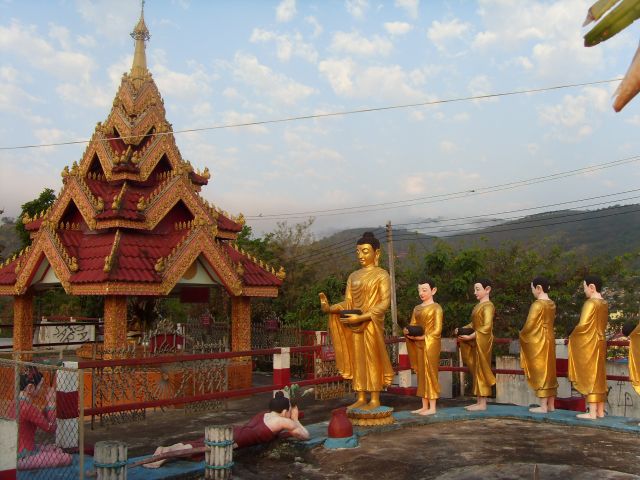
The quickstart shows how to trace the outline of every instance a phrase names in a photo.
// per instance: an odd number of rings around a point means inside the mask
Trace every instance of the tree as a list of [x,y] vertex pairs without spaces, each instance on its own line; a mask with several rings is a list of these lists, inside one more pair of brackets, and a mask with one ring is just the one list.
[[31,244],[31,240],[29,232],[26,229],[21,219],[22,219],[26,213],[30,218],[46,210],[53,205],[56,199],[56,196],[53,190],[49,188],[45,188],[37,198],[22,205],[19,217],[20,221],[17,222],[15,227],[21,241],[21,249]]

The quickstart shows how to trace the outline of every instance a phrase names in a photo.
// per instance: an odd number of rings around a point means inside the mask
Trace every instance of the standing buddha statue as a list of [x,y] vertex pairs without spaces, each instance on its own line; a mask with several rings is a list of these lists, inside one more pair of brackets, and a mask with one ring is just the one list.
[[[348,407],[351,409],[374,410],[380,407],[380,392],[392,382],[394,374],[384,340],[384,316],[390,305],[390,278],[388,272],[378,266],[380,254],[380,243],[371,232],[365,232],[357,242],[356,251],[357,258],[362,268],[350,274],[348,278],[344,301],[331,306],[324,292],[319,294],[322,311],[329,314],[328,327],[334,347],[337,367],[343,378],[351,380],[353,389],[357,395],[357,401]],[[366,396],[367,392],[371,395],[368,403]]]

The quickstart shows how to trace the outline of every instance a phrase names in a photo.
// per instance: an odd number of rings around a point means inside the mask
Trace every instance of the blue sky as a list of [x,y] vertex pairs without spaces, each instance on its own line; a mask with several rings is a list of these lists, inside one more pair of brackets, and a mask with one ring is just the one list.
[[[575,0],[545,1],[471,0],[231,1],[148,0],[144,16],[152,36],[147,45],[148,65],[164,97],[168,119],[176,130],[454,98],[617,78],[624,74],[638,45],[638,24],[601,45],[587,49],[582,45],[582,23],[591,2]],[[486,187],[640,155],[640,100],[634,100],[618,115],[610,108],[616,82],[540,93],[250,127],[176,134],[181,154],[197,168],[209,167],[213,177],[202,193],[205,198],[233,214],[243,212],[256,232],[272,230],[276,221],[270,215],[387,203]],[[0,147],[89,139],[97,122],[106,119],[122,73],[130,69],[134,44],[129,35],[139,16],[139,3],[131,0],[71,1],[0,0]],[[314,228],[320,235],[332,229],[407,222],[436,217],[486,216],[500,211],[537,207],[639,188],[640,161],[590,173],[488,194],[357,214],[318,216]],[[0,150],[0,207],[10,216],[47,186],[59,190],[61,169],[82,157],[83,144],[32,149]],[[638,203],[628,194],[609,198],[620,203]],[[309,215],[289,218],[292,224]]]

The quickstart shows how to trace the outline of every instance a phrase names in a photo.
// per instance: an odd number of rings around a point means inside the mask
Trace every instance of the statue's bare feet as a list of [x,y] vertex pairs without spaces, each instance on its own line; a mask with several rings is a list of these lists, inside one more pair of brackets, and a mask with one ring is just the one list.
[[578,414],[576,416],[577,418],[582,419],[595,420],[598,418],[596,414],[595,413],[587,412],[588,413]]
[[435,409],[428,409],[424,410],[424,409],[418,412],[418,413],[423,416],[433,415],[437,412],[436,411]]
[[473,404],[475,405],[471,405],[464,408],[468,410],[469,411],[483,411],[487,409],[487,408],[486,404]]
[[538,406],[540,407],[534,407],[529,409],[530,412],[535,413],[545,414],[549,412],[548,411],[546,407]]
[[351,409],[362,408],[367,403],[366,400],[364,400],[358,399],[357,401],[347,407],[347,409]]
[[417,414],[421,412],[422,410],[423,412],[423,408],[418,408],[420,409],[412,410],[411,413]]
[[364,410],[373,410],[379,407],[380,406],[380,402],[375,400],[371,400],[369,403],[362,407],[360,407]]

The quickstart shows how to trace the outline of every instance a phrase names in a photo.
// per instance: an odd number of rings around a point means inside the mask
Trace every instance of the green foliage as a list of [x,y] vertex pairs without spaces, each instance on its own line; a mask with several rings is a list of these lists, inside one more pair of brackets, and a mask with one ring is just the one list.
[[635,293],[638,281],[632,281],[633,275],[630,267],[633,256],[619,257],[612,259],[604,257],[580,257],[574,254],[566,254],[561,248],[542,245],[537,249],[527,248],[519,244],[508,244],[498,248],[489,246],[457,249],[439,240],[434,248],[413,264],[399,270],[397,277],[397,290],[399,321],[400,325],[408,323],[413,307],[420,302],[417,293],[417,285],[426,276],[432,278],[438,289],[435,299],[444,309],[443,335],[451,335],[454,329],[469,322],[470,313],[476,302],[472,292],[475,279],[481,276],[489,278],[493,284],[491,299],[496,306],[494,332],[495,336],[515,338],[524,323],[533,298],[530,289],[530,282],[535,276],[542,275],[550,279],[552,286],[550,296],[557,304],[556,334],[561,337],[577,322],[584,297],[581,286],[584,275],[590,273],[601,275],[610,287],[608,292],[621,292],[617,295],[607,295],[611,310],[638,311],[638,301]]
[[302,329],[317,330],[327,330],[327,315],[320,311],[319,293],[324,292],[331,303],[336,303],[343,300],[346,287],[346,276],[339,277],[332,275],[306,286],[307,287],[296,300],[291,310],[284,312],[284,317],[285,323],[292,324],[298,323]]
[[[22,205],[19,219],[22,219],[25,214],[33,216],[47,209],[52,206],[56,198],[56,196],[53,190],[49,188],[45,188],[37,198]],[[18,221],[15,227],[21,242],[21,249],[31,244],[31,241],[29,233],[26,229],[22,221]]]

